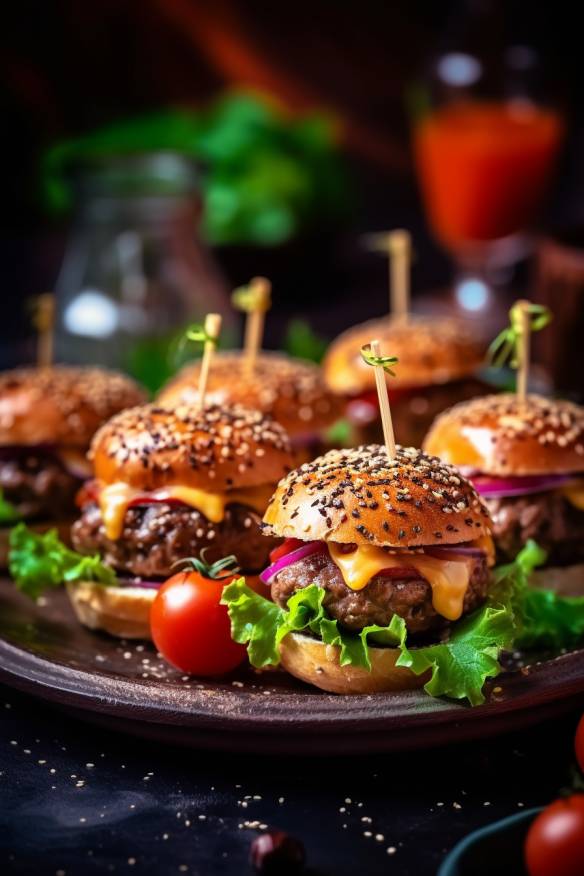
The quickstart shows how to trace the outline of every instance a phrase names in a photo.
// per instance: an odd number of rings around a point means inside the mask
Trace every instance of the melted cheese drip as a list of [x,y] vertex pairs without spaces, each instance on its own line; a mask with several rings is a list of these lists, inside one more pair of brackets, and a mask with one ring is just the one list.
[[561,488],[561,493],[573,506],[579,510],[584,511],[584,482],[580,480],[574,483],[566,485],[565,487]]
[[327,544],[331,558],[339,569],[347,586],[353,590],[362,590],[375,575],[379,574],[383,569],[405,567],[416,569],[432,588],[432,604],[437,613],[451,621],[456,620],[462,616],[464,597],[471,577],[473,560],[465,557],[455,561],[435,558],[422,553],[404,555],[388,553],[381,548],[369,545],[360,546],[351,553],[342,553],[341,546],[329,542]]
[[154,500],[163,501],[172,499],[194,508],[203,514],[211,523],[219,523],[224,519],[226,506],[237,503],[249,506],[260,513],[264,512],[274,488],[270,485],[218,493],[213,493],[189,487],[173,486],[162,488],[148,493],[131,487],[121,481],[102,487],[99,492],[98,501],[107,538],[114,540],[121,538],[124,517],[131,502],[139,498],[146,502]]

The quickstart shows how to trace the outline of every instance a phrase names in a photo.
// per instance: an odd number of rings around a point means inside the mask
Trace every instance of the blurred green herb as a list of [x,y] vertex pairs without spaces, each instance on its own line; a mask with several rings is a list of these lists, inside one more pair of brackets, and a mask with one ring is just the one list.
[[283,342],[282,347],[289,355],[318,363],[321,362],[328,345],[328,341],[315,332],[307,321],[300,319],[294,319],[289,322]]
[[311,227],[336,224],[347,213],[349,202],[347,175],[336,144],[335,123],[323,112],[292,118],[263,95],[237,92],[224,95],[205,108],[195,111],[174,109],[120,122],[76,139],[57,143],[44,156],[42,167],[43,190],[47,207],[57,212],[71,208],[72,192],[67,176],[71,167],[109,157],[165,151],[176,152],[203,164],[206,170],[202,181],[204,192],[203,232],[212,244],[252,244],[265,246],[278,245]]
[[0,525],[9,525],[15,523],[19,520],[19,515],[14,505],[4,498],[3,490],[0,488]]

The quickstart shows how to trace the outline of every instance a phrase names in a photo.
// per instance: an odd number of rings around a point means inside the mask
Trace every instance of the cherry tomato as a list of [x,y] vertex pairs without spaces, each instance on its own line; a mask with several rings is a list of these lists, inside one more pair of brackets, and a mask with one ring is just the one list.
[[580,769],[584,774],[584,714],[579,722],[576,732],[575,741],[575,748],[576,756]]
[[525,846],[525,859],[529,876],[583,876],[584,870],[584,794],[574,794],[568,797],[557,800],[536,817],[529,830]]
[[230,632],[230,622],[226,606],[219,604],[223,589],[235,576],[219,579],[208,578],[195,571],[177,573],[163,584],[156,596],[151,608],[150,621],[152,637],[157,648],[168,662],[184,672],[201,676],[221,675],[235,669],[246,657],[246,648],[232,640]]
[[269,555],[271,564],[273,564],[281,558],[307,543],[299,539],[293,538],[287,538],[282,544],[272,550]]

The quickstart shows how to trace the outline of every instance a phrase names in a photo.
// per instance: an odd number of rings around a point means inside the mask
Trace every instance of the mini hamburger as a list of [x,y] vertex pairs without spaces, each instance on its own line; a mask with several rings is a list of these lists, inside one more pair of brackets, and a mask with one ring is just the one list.
[[92,473],[85,456],[94,433],[103,423],[120,410],[141,403],[145,398],[142,389],[127,376],[97,368],[55,366],[13,370],[0,374],[0,489],[2,514],[0,534],[0,563],[5,566],[9,526],[18,521],[25,521],[41,529],[50,525],[59,527],[64,538],[68,538],[68,529],[75,514],[75,496],[82,483]]
[[501,394],[483,397],[459,404],[439,416],[428,433],[424,446],[428,453],[437,454],[467,475],[488,506],[493,522],[493,535],[499,560],[510,563],[529,538],[535,540],[548,554],[547,566],[535,575],[548,587],[567,593],[584,594],[584,408],[568,401],[554,400],[531,394],[523,401],[514,394]]
[[483,364],[484,346],[467,324],[451,318],[439,317],[434,318],[411,315],[407,319],[389,318],[373,320],[353,327],[341,334],[330,346],[323,363],[324,378],[330,390],[345,399],[347,416],[367,439],[379,438],[378,404],[373,370],[361,359],[361,348],[373,337],[378,338],[383,349],[389,350],[400,360],[399,372],[388,385],[389,395],[396,432],[404,444],[420,445],[434,417],[447,406],[480,393],[484,386],[476,376]]
[[[319,612],[306,630],[298,622],[298,616],[286,615],[285,635],[275,638],[279,653],[270,662],[280,661],[288,672],[325,690],[341,693],[369,693],[418,687],[428,679],[397,663],[400,653],[397,648],[376,646],[374,637],[394,632],[397,619],[411,644],[443,641],[455,627],[486,603],[493,555],[488,512],[470,483],[452,467],[413,448],[397,447],[395,459],[390,459],[384,446],[373,445],[331,452],[291,472],[280,484],[265,514],[263,530],[268,537],[287,539],[272,556],[273,563],[261,576],[270,587],[273,603],[262,600],[266,618],[274,613],[274,604],[289,612],[300,593],[311,590]],[[254,596],[231,584],[224,596],[239,641],[250,641],[246,602]],[[364,648],[368,652],[365,662],[343,658]],[[267,665],[271,660],[261,654],[255,665]],[[250,640],[260,643],[260,624]],[[254,607],[255,621],[263,616],[259,607]]]
[[[342,405],[338,398],[325,386],[321,370],[316,364],[277,353],[262,351],[256,356],[251,373],[245,369],[244,352],[226,352],[215,355],[210,371],[205,398],[216,404],[238,404],[265,413],[283,426],[290,438],[297,462],[312,458],[324,448],[327,430],[342,416]],[[158,401],[170,407],[180,402],[190,404],[198,402],[198,384],[200,373],[200,361],[186,366],[159,392]]]
[[86,485],[80,498],[81,514],[72,529],[73,546],[79,554],[96,556],[118,576],[114,587],[90,581],[78,581],[68,586],[70,597],[81,623],[122,637],[149,638],[149,609],[160,583],[173,574],[173,565],[184,558],[202,556],[209,563],[233,554],[244,573],[256,573],[266,565],[269,552],[277,543],[277,537],[263,538],[258,524],[276,484],[291,468],[290,445],[284,429],[267,415],[238,406],[208,405],[202,410],[182,405],[172,410],[153,405],[132,408],[114,417],[95,434],[90,453],[95,478]]

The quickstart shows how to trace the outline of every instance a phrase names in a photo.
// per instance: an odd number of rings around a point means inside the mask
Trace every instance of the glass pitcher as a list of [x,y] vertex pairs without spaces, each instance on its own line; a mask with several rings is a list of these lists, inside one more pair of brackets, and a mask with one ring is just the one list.
[[232,322],[227,286],[211,255],[197,233],[202,210],[198,170],[194,163],[179,154],[162,152],[103,158],[73,168],[71,182],[75,197],[75,217],[56,287],[57,301],[56,353],[58,361],[99,364],[128,371],[154,391],[178,365],[173,355],[177,339],[188,322],[200,321],[207,311],[223,312],[227,333]]

